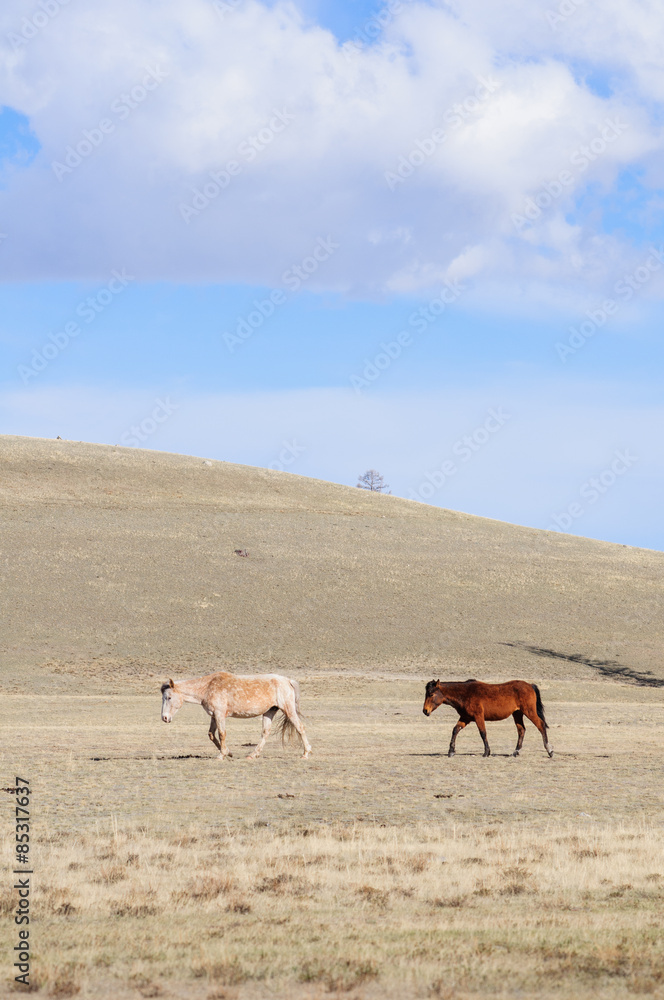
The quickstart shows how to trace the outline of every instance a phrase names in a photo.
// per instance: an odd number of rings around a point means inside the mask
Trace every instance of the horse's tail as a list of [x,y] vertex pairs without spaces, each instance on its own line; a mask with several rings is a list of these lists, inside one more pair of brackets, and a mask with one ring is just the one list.
[[299,735],[296,728],[290,719],[284,714],[283,714],[277,727],[277,734],[281,736],[282,745],[290,741],[295,737],[299,737]]
[[[284,711],[277,727],[277,734],[281,736],[282,746],[286,742],[290,742],[295,737],[301,738],[295,726]],[[295,706],[298,716],[302,716],[300,708],[300,690],[299,683],[295,680],[288,678],[289,682],[293,690],[294,694]]]
[[536,708],[537,714],[540,719],[544,725],[547,730],[548,728],[548,724],[545,717],[543,704],[542,701],[540,691],[537,685],[533,683],[532,686],[536,696]]

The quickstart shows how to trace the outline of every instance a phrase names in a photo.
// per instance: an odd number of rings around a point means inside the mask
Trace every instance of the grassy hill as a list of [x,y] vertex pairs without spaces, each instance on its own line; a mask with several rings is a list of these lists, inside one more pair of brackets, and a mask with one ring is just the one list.
[[94,678],[142,687],[171,672],[187,676],[227,666],[243,670],[337,670],[447,677],[614,677],[657,687],[664,679],[662,659],[664,554],[521,527],[285,473],[186,456],[74,442],[0,436],[0,496],[3,615],[1,684],[8,690],[48,689],[54,682],[65,689],[89,690]]

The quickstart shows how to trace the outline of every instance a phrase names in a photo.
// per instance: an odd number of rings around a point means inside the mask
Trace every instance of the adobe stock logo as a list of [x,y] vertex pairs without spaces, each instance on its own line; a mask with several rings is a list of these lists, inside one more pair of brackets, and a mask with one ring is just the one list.
[[630,453],[629,448],[622,451],[616,451],[610,464],[595,476],[591,477],[579,487],[579,497],[585,501],[585,505],[577,501],[570,502],[563,512],[551,515],[552,522],[544,530],[563,532],[568,532],[574,521],[580,518],[586,513],[587,509],[595,504],[614,486],[618,479],[631,469],[638,460],[637,456]]
[[285,471],[286,467],[292,465],[307,450],[305,446],[299,445],[295,439],[291,442],[287,441],[282,441],[282,448],[279,453],[278,458],[268,464],[267,468],[274,471]]
[[552,31],[556,31],[559,24],[563,23],[578,10],[578,7],[584,5],[587,0],[561,0],[556,10],[548,9],[544,15]]
[[200,186],[192,188],[191,203],[184,202],[179,205],[179,212],[185,223],[190,224],[191,219],[199,216],[231,183],[233,179],[241,174],[247,165],[252,164],[263,151],[268,148],[275,138],[281,134],[296,117],[285,109],[274,108],[270,119],[254,134],[247,136],[237,147],[238,159],[229,159],[222,168],[209,172],[209,180],[200,182]]
[[584,319],[575,326],[569,326],[570,335],[566,342],[556,341],[555,348],[561,361],[565,363],[568,357],[577,353],[617,312],[622,304],[631,300],[642,287],[649,282],[655,272],[660,270],[664,261],[664,245],[657,248],[651,246],[651,253],[633,272],[625,274],[615,284],[613,289],[616,299],[607,298],[596,304],[595,308],[586,310]]
[[126,121],[134,111],[142,105],[152,91],[157,89],[169,74],[158,66],[154,68],[145,67],[145,72],[140,81],[127,92],[123,92],[110,104],[110,110],[116,118],[117,122],[108,117],[101,118],[94,127],[83,129],[79,139],[66,147],[62,159],[52,161],[51,169],[60,184],[66,176],[71,174],[101,146],[105,143],[107,137],[116,131],[117,123]]
[[605,153],[610,144],[614,143],[629,128],[628,124],[616,117],[605,119],[599,133],[589,143],[581,145],[569,154],[569,161],[573,170],[562,170],[552,179],[542,185],[539,191],[525,199],[521,213],[513,213],[511,217],[514,226],[518,233],[540,220],[544,212],[563,196],[568,188],[572,188],[588,167]]
[[[393,170],[386,170],[383,175],[388,187],[392,192],[428,160],[447,140],[448,135],[442,127],[436,127],[427,135],[416,140],[410,151],[400,156]],[[496,81],[479,75],[477,85],[473,92],[460,101],[452,105],[442,113],[441,118],[451,131],[459,128],[475,115],[479,114],[483,105],[502,85]]]
[[475,454],[485,447],[493,435],[500,431],[512,416],[505,412],[502,405],[488,410],[486,419],[478,426],[455,442],[451,450],[453,454],[459,459],[460,463],[450,459],[443,460],[438,467],[425,473],[425,478],[419,485],[417,490],[408,489],[408,499],[421,502],[429,500],[453,477],[459,472],[459,464],[466,463],[472,459]]
[[158,429],[160,425],[164,424],[176,410],[180,409],[180,404],[173,403],[168,396],[164,399],[158,398],[154,400],[155,405],[149,414],[137,424],[132,426],[120,436],[120,442],[127,447],[142,447]]
[[66,6],[71,0],[39,0],[38,6],[40,9],[36,11],[29,17],[23,17],[20,29],[16,32],[8,32],[7,39],[11,45],[14,52],[18,52],[43,30],[60,12],[62,6]]
[[[409,347],[413,342],[412,334],[406,330],[401,330],[393,340],[379,342],[380,350],[371,358],[365,358],[361,374],[352,374],[349,379],[357,395],[370,385],[401,356],[403,349]],[[438,295],[410,315],[408,322],[416,332],[423,333],[445,312],[448,306],[455,302],[466,288],[456,280],[444,282]]]
[[[225,331],[222,335],[223,340],[230,353],[247,340],[272,316],[276,309],[288,301],[288,294],[282,289],[272,289],[267,298],[253,301],[254,308],[245,316],[237,317],[234,332]],[[297,293],[304,283],[317,271],[321,264],[328,260],[340,246],[327,235],[327,238],[319,237],[310,254],[284,272],[281,278],[283,284],[290,292]]]
[[[41,349],[32,348],[29,364],[21,364],[17,366],[17,371],[25,386],[31,379],[46,369],[51,362],[67,349],[73,339],[81,335],[82,329],[78,322],[71,320],[60,329],[48,334],[48,341],[41,345]],[[106,310],[135,278],[123,269],[111,271],[111,278],[105,286],[78,303],[75,310],[76,315],[89,324],[93,323],[99,315]]]

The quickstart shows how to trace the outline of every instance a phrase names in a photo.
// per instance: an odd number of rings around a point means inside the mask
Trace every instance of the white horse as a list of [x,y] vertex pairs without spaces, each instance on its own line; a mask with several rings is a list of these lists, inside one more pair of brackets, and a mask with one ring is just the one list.
[[219,750],[219,760],[231,755],[226,747],[225,721],[227,717],[248,718],[263,716],[262,737],[255,749],[246,759],[253,760],[259,756],[269,735],[274,715],[280,710],[284,713],[279,729],[283,741],[286,734],[290,739],[295,731],[300,736],[304,749],[303,757],[307,758],[311,750],[304,727],[298,715],[300,690],[298,682],[284,676],[274,674],[258,675],[235,675],[224,671],[198,678],[174,682],[170,680],[161,686],[162,698],[161,719],[169,724],[184,702],[200,704],[211,718],[208,736]]

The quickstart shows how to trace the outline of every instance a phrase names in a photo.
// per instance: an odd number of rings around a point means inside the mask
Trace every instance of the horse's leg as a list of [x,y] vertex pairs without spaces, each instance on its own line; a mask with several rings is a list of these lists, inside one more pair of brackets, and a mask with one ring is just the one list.
[[269,735],[274,716],[279,709],[274,707],[263,714],[262,721],[262,736],[253,753],[247,756],[248,760],[256,759],[260,754]]
[[484,750],[483,757],[489,757],[491,753],[487,738],[484,716],[483,713],[481,715],[477,715],[474,720],[482,738],[484,745]]
[[467,724],[466,722],[459,720],[455,726],[453,730],[450,743],[448,752],[448,756],[451,757],[455,755],[455,749],[456,739],[459,733]]
[[293,700],[292,704],[288,705],[288,707],[283,709],[285,715],[292,724],[300,736],[304,747],[304,752],[302,756],[305,760],[308,757],[312,749],[307,737],[305,728],[299,717]]
[[216,724],[217,733],[219,740],[219,747],[220,751],[219,755],[219,759],[223,760],[227,756],[232,757],[232,754],[227,750],[226,743],[225,711],[215,710],[214,717]]
[[542,736],[544,747],[549,757],[553,757],[553,749],[548,741],[547,728],[536,712],[528,708],[524,708],[524,713],[540,732]]
[[213,714],[210,724],[208,735],[210,739],[219,750],[221,750],[221,744],[218,739],[216,735],[216,731],[217,727],[216,721]]
[[518,734],[518,738],[516,747],[513,756],[518,756],[522,747],[525,733],[525,728],[523,724],[523,713],[521,710],[517,710],[511,714],[516,724]]

